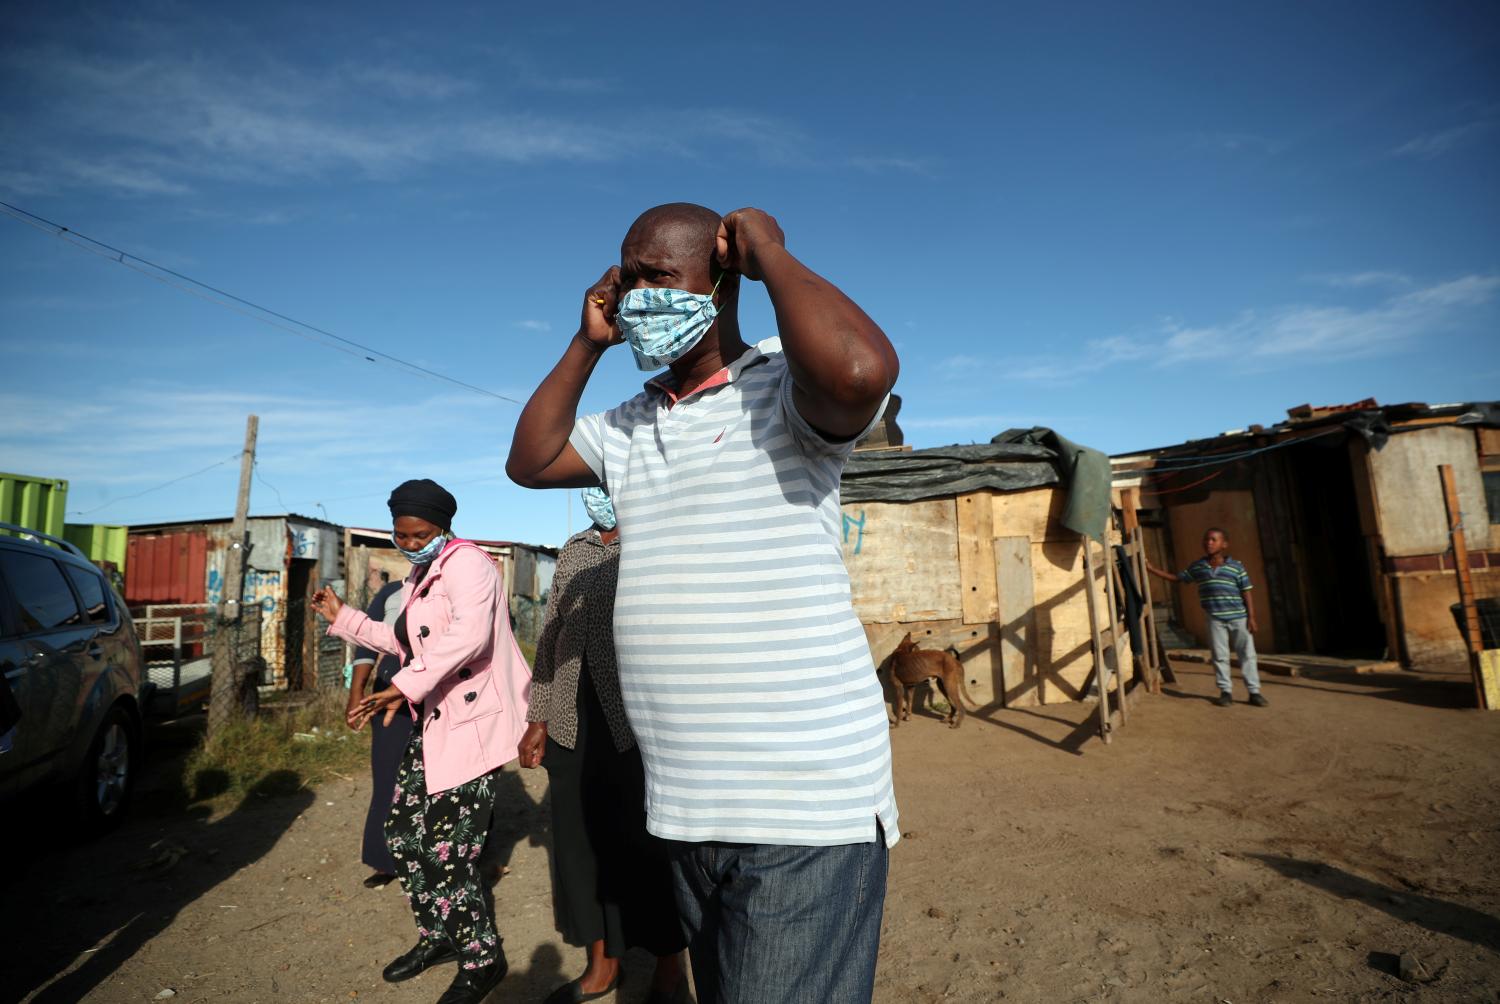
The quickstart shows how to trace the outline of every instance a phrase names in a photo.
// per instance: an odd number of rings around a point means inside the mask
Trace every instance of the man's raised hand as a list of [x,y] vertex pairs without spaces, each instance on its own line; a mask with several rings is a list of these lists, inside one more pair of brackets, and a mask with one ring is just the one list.
[[763,211],[752,208],[744,208],[733,212],[722,218],[717,237],[717,256],[719,265],[729,271],[737,272],[752,280],[763,281],[763,271],[756,255],[768,247],[785,248],[784,233],[773,217]]
[[608,347],[624,340],[615,323],[620,294],[620,268],[613,265],[585,294],[582,310],[581,325],[578,335],[586,344],[601,352]]

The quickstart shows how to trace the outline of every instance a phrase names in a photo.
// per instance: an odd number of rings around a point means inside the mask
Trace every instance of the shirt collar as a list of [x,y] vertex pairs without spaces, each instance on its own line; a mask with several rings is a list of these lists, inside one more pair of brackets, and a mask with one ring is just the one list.
[[[744,370],[767,358],[767,341],[751,346],[731,363],[721,369],[684,397],[679,397],[675,388],[675,379],[670,369],[647,381],[645,387],[648,392],[655,391],[665,398],[668,408],[673,407],[682,400],[696,396],[711,389],[734,382]],[[779,344],[779,339],[768,340]]]

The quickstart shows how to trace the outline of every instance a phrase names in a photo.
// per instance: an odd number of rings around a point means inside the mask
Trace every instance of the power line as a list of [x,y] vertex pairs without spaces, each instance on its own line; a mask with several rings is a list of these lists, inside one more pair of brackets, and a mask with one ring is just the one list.
[[72,510],[73,515],[78,516],[88,515],[121,502],[143,496],[205,473],[216,468],[239,459],[243,453],[237,452],[224,459],[216,462],[196,471],[175,478],[139,492],[114,498],[92,508],[84,510]]
[[261,473],[258,459],[254,465],[254,473],[256,477],[264,487],[269,488],[276,496],[279,504],[284,511],[290,512],[289,508],[286,504],[277,488],[266,480]]
[[[1157,472],[1164,474],[1216,466],[1244,459],[1285,447],[1307,443],[1314,440],[1345,431],[1341,426],[1315,435],[1290,439],[1253,449],[1231,453],[1215,455],[1208,454],[1197,456],[1185,455],[1155,459],[1154,464],[1174,463],[1174,466],[1164,468],[1159,466],[1130,470],[1146,474]],[[1190,463],[1177,464],[1175,461],[1194,461]]]
[[79,232],[1,200],[0,207],[13,219],[56,237],[74,247],[101,257],[175,289],[231,310],[256,321],[371,363],[382,362],[489,397],[519,405],[522,401],[466,382],[416,364],[274,310]]

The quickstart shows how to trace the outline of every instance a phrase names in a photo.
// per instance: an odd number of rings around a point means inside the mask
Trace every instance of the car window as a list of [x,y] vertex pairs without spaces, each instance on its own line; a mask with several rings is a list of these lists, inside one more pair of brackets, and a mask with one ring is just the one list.
[[112,618],[107,600],[103,581],[99,573],[92,570],[66,565],[65,569],[77,592],[85,613],[89,621],[96,624],[108,624]]
[[15,603],[20,629],[24,633],[80,624],[84,620],[74,595],[56,562],[47,556],[0,549],[0,574],[4,575]]

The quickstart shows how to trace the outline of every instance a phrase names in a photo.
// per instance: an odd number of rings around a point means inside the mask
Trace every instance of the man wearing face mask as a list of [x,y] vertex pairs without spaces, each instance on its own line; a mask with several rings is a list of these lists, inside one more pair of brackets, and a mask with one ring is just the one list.
[[[700,1002],[861,1002],[871,1000],[889,848],[899,838],[885,710],[840,556],[838,485],[853,443],[876,423],[899,370],[895,352],[877,325],[850,299],[791,255],[775,220],[760,210],[742,209],[723,218],[699,205],[670,204],[647,211],[630,227],[614,266],[584,296],[582,324],[518,420],[506,472],[528,488],[608,485],[623,525],[614,628],[621,693],[645,765],[648,830],[667,840]],[[576,417],[583,388],[605,350],[623,341],[641,370],[665,368],[640,394],[606,413]],[[736,314],[742,277],[765,283],[780,335],[747,345]]]

